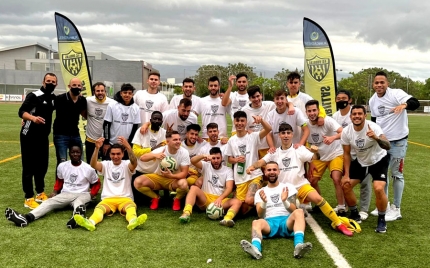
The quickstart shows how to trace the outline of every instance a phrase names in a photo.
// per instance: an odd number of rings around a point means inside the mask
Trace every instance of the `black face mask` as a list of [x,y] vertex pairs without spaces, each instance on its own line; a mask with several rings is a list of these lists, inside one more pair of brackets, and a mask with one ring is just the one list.
[[55,85],[51,83],[47,83],[46,82],[45,87],[46,92],[43,93],[51,94],[54,90],[56,86],[57,85]]
[[80,88],[72,88],[70,89],[71,93],[75,96],[78,96],[80,94],[81,90]]
[[336,101],[336,106],[337,110],[343,109],[343,108],[347,107],[348,103],[348,101],[338,101],[337,103]]

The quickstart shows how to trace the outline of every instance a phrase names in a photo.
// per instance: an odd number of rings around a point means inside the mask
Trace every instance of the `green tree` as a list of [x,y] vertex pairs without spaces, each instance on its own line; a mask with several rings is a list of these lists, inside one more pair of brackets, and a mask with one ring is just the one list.
[[[282,68],[281,71],[275,74],[274,79],[275,80],[280,84],[281,89],[287,90],[287,86],[286,85],[287,81],[287,77],[292,71],[291,70]],[[303,79],[304,71],[302,70],[299,71],[297,68],[294,71],[298,72],[301,76],[301,81],[302,83],[300,89],[302,91],[304,91],[304,81]]]
[[260,88],[263,95],[263,99],[266,100],[273,100],[274,96],[274,92],[280,89],[281,89],[281,87],[280,83],[276,80],[272,78],[265,78],[261,76],[259,77],[258,77],[253,80],[251,85],[258,85]]

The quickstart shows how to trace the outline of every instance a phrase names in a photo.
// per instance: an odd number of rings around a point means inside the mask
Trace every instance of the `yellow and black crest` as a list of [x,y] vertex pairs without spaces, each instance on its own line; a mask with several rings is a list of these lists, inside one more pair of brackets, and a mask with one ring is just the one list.
[[328,58],[321,58],[318,56],[316,56],[311,59],[307,60],[306,59],[308,69],[310,74],[316,81],[320,82],[325,78],[328,73],[330,66],[330,59]]
[[71,75],[76,76],[78,75],[81,70],[83,61],[83,53],[79,52],[74,52],[76,51],[72,50],[70,52],[66,54],[62,54],[62,62],[63,66]]

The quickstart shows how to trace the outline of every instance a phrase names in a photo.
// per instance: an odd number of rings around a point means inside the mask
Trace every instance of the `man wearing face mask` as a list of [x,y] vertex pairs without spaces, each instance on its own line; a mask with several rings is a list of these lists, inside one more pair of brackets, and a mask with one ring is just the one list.
[[[34,197],[33,186],[33,176],[34,180],[36,193],[36,200],[46,200],[47,196],[44,192],[44,178],[48,169],[49,157],[49,135],[51,130],[52,116],[54,108],[54,100],[55,96],[53,92],[57,84],[57,78],[55,74],[51,73],[47,73],[44,78],[42,87],[38,91],[29,93],[26,97],[17,114],[24,120],[20,135],[22,167],[22,185],[25,196],[24,206],[33,209],[39,206]],[[37,157],[33,157],[35,152],[37,152]]]

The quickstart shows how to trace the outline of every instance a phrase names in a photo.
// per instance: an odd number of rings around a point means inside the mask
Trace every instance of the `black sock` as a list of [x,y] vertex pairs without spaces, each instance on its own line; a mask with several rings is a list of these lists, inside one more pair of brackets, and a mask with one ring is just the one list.
[[24,215],[28,223],[33,222],[35,220],[35,216],[33,214],[29,213]]

